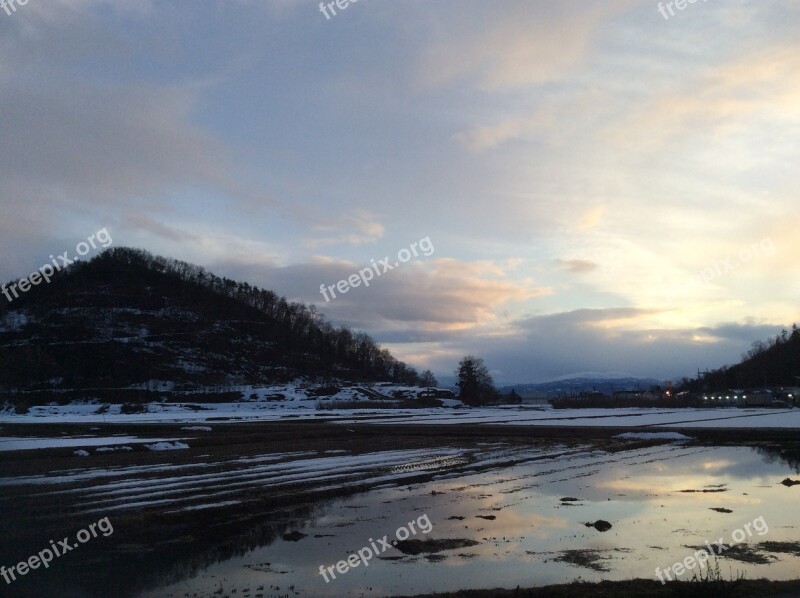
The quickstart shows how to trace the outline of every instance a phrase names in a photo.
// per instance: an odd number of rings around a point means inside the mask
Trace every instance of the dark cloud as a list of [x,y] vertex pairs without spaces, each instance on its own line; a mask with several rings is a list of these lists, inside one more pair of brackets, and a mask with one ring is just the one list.
[[[722,324],[716,327],[672,330],[636,328],[636,319],[653,312],[632,308],[580,310],[526,318],[515,323],[516,333],[499,337],[479,336],[442,343],[451,352],[473,353],[484,358],[490,368],[502,368],[496,380],[502,384],[548,380],[563,375],[586,371],[625,371],[637,376],[676,380],[683,376],[694,376],[698,370],[712,369],[738,362],[742,353],[747,350],[754,339],[774,336],[780,327],[754,324]],[[437,366],[446,372],[452,370],[451,357],[434,358]],[[630,327],[622,325],[630,319]]]

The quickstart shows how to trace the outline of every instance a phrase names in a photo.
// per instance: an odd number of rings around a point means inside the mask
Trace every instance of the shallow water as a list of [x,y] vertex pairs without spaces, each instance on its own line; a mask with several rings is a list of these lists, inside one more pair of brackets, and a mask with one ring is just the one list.
[[[481,472],[443,470],[428,482],[378,489],[324,504],[299,532],[306,535],[295,542],[281,539],[243,555],[210,566],[194,577],[141,595],[146,596],[381,596],[476,588],[535,586],[581,580],[655,578],[655,567],[666,569],[687,557],[706,542],[730,545],[733,532],[751,546],[763,542],[797,542],[800,538],[796,508],[800,487],[788,488],[778,482],[796,473],[797,467],[761,448],[704,446],[673,442],[610,453],[587,447],[518,448],[499,443],[484,447],[484,463],[495,454],[499,468]],[[800,569],[800,557],[779,553],[758,552],[769,564],[746,563],[720,554],[719,570],[726,579],[743,572],[749,578],[794,579]],[[395,548],[383,549],[377,538],[395,539],[397,529],[415,521],[413,540],[440,539],[468,539],[478,544],[425,555],[405,555]],[[320,566],[329,567],[370,545],[383,553],[343,573],[327,571],[328,584],[320,573]],[[583,524],[606,519],[613,527],[604,533]],[[730,509],[731,513],[716,512],[713,508]],[[428,520],[433,528],[423,535]]]

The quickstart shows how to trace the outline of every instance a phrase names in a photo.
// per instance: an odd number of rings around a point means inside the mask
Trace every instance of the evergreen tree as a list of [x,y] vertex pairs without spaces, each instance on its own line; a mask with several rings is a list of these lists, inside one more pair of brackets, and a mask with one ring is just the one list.
[[459,363],[456,373],[456,385],[460,388],[459,399],[467,405],[477,406],[486,404],[496,397],[496,392],[492,378],[483,360],[468,354]]

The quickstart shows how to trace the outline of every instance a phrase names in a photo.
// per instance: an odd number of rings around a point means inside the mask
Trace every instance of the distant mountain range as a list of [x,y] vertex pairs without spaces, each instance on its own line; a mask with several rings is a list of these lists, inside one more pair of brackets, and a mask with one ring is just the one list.
[[548,396],[556,396],[567,394],[596,391],[607,394],[622,390],[647,390],[654,386],[665,386],[665,381],[649,378],[641,378],[614,372],[606,373],[589,372],[569,375],[549,382],[520,384],[505,386],[499,390],[504,393],[509,393],[513,388],[518,394],[538,393]]

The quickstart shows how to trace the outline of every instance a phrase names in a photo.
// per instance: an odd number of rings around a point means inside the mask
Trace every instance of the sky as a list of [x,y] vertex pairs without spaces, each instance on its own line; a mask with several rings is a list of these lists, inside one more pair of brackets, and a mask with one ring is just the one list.
[[707,0],[684,5],[646,0],[435,0],[365,0],[322,8],[315,0],[20,0],[0,8],[0,281],[19,279],[105,228],[115,246],[129,246],[202,265],[216,274],[248,282],[318,307],[330,321],[366,331],[401,360],[448,377],[466,353],[483,358],[497,384],[538,382],[581,372],[613,372],[671,380],[738,361],[751,344],[797,322],[800,186],[800,4],[794,0]]

